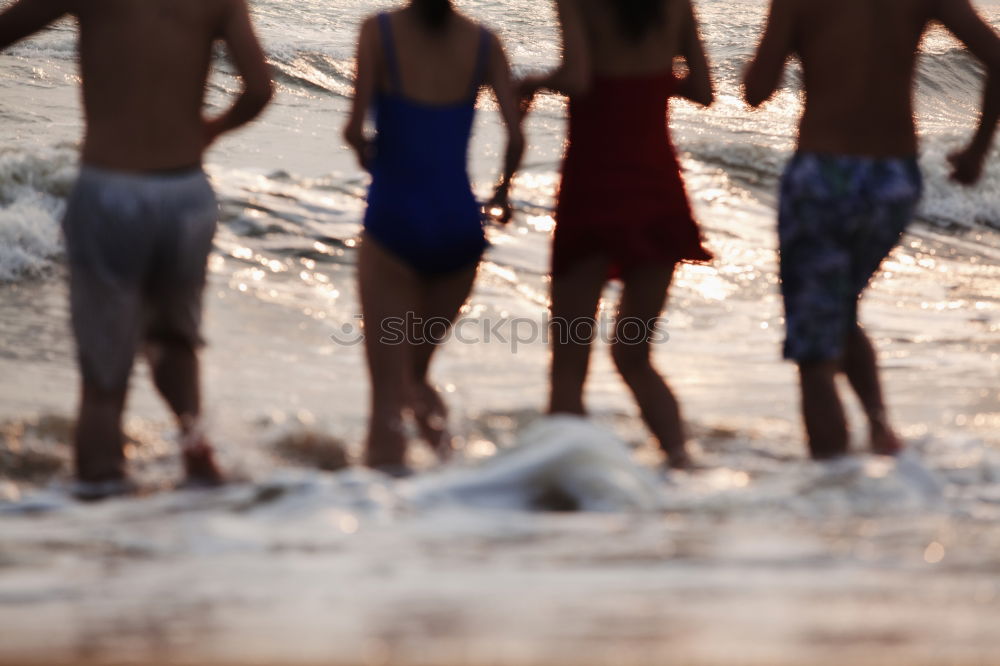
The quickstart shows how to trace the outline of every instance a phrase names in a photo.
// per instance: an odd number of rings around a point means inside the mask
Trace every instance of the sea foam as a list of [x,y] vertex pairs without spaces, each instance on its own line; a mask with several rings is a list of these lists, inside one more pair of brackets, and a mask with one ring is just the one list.
[[59,221],[63,213],[66,199],[76,175],[76,152],[66,146],[35,151],[30,153],[15,151],[0,152],[0,283],[43,275],[63,253],[63,247]]

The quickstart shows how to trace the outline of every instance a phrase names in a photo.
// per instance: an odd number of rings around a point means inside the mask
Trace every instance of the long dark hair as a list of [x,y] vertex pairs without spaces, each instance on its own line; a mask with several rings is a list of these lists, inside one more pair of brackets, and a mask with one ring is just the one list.
[[427,27],[436,30],[443,28],[453,12],[451,0],[412,0],[412,5],[416,11],[418,16]]
[[608,0],[614,7],[618,16],[619,24],[626,37],[634,42],[640,41],[647,33],[651,29],[662,20],[664,12],[664,0]]

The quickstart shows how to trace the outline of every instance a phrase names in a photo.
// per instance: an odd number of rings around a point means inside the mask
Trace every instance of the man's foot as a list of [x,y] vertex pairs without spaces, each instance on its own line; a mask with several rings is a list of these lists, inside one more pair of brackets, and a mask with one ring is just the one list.
[[185,472],[185,478],[184,485],[190,487],[213,487],[225,484],[225,478],[217,466],[212,448],[202,436],[198,435],[185,441],[182,448],[182,456]]
[[71,485],[69,490],[71,495],[78,500],[86,502],[94,502],[117,497],[122,497],[136,494],[138,487],[126,477],[95,481],[91,481],[80,479],[75,480]]
[[217,466],[212,449],[206,445],[201,447],[185,449],[182,453],[185,471],[185,486],[208,487],[215,487],[225,484],[225,478]]
[[883,423],[872,423],[870,433],[871,448],[874,455],[895,456],[901,453],[905,448],[904,443],[889,426]]
[[445,459],[452,453],[451,436],[447,428],[447,407],[436,389],[425,382],[418,385],[411,406],[420,435],[440,458]]

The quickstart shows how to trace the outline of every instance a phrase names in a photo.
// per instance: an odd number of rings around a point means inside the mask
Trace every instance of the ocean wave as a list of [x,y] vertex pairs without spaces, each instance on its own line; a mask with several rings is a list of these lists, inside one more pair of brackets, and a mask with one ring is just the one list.
[[271,52],[269,60],[273,67],[277,81],[287,86],[310,92],[318,92],[340,97],[348,97],[352,94],[354,66],[352,61],[338,59],[326,53],[311,51]]
[[[987,167],[980,182],[972,187],[961,186],[950,179],[950,166],[947,161],[948,154],[964,145],[967,136],[953,134],[922,136],[920,165],[924,178],[924,193],[918,213],[918,218],[930,224],[947,229],[967,229],[982,226],[1000,230],[1000,170],[997,159],[1000,155],[1000,150],[995,149],[987,161]],[[691,158],[703,163],[719,166],[738,182],[754,187],[775,189],[784,167],[791,155],[792,149],[749,140],[737,141],[713,141],[686,141],[684,147]]]
[[77,152],[69,147],[58,147],[30,153],[15,151],[0,152],[0,282],[8,282],[30,277],[38,277],[49,271],[63,253],[60,224],[65,202],[77,172]]

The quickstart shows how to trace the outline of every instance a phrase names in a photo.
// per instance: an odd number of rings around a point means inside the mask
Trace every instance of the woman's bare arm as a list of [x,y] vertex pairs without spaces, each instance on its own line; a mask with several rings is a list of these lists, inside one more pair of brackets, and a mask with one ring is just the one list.
[[570,96],[582,94],[589,88],[591,80],[591,66],[586,34],[582,16],[575,0],[556,0],[556,5],[562,40],[562,60],[559,66],[550,72],[536,76],[528,77],[520,83],[521,95],[530,99],[538,90],[547,89]]
[[521,126],[520,99],[517,89],[513,81],[507,57],[499,40],[491,33],[490,38],[491,43],[487,82],[493,89],[506,130],[508,138],[502,175],[489,208],[500,208],[498,212],[491,212],[491,216],[503,223],[508,222],[512,213],[508,197],[509,188],[513,177],[520,165],[523,155],[525,143]]
[[678,95],[706,107],[711,105],[714,101],[714,94],[710,66],[700,34],[697,20],[690,0],[682,0],[684,6],[682,10],[684,23],[682,29],[681,55],[687,64],[688,74],[680,83],[678,89]]
[[355,88],[351,111],[343,132],[344,139],[357,155],[360,165],[367,170],[371,167],[372,150],[371,141],[364,135],[364,123],[374,98],[377,82],[378,45],[377,36],[377,23],[375,18],[369,18],[362,26],[359,37],[357,50]]
[[744,75],[744,96],[748,104],[754,107],[760,106],[775,93],[780,84],[787,60],[793,51],[793,38],[794,18],[793,7],[790,0],[772,0],[766,29],[755,56]]

